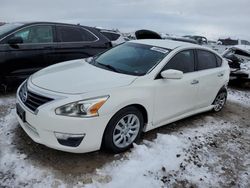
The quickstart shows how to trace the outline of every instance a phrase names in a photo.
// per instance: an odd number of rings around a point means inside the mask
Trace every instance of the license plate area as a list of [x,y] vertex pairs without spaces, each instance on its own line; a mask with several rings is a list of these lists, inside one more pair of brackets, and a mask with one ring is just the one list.
[[17,114],[23,122],[26,122],[26,114],[22,107],[21,108],[20,104],[17,103],[16,106],[16,110]]

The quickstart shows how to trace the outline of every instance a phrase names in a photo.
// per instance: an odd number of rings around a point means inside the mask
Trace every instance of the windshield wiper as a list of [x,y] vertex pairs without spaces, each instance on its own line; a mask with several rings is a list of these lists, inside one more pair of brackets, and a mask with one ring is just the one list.
[[108,68],[108,69],[118,73],[122,73],[121,72],[111,65],[107,64],[103,64],[96,61],[98,64],[104,67]]

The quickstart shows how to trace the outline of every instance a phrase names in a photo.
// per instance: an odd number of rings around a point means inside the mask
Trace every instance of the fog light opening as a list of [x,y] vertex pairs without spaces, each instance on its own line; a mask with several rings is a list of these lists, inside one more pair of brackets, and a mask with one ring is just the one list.
[[80,145],[80,144],[84,138],[86,134],[72,134],[64,133],[54,132],[55,136],[56,137],[58,142],[59,142],[59,144],[66,146],[72,147],[76,147]]

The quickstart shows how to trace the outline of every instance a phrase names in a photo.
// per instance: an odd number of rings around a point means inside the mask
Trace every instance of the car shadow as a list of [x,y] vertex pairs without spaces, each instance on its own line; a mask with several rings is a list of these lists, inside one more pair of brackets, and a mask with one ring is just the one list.
[[119,159],[123,155],[115,155],[101,150],[96,152],[86,153],[81,154],[71,153],[61,151],[50,148],[40,144],[35,143],[31,138],[29,138],[22,128],[18,125],[17,129],[15,131],[14,140],[12,144],[17,148],[20,153],[26,154],[26,160],[28,160],[36,166],[41,166],[51,168],[59,174],[64,176],[68,174],[75,175],[79,175],[89,173],[95,173],[96,169],[98,169],[115,159]]
[[244,91],[250,90],[250,80],[240,79],[233,79],[231,80],[230,80],[228,85],[229,87],[237,90]]

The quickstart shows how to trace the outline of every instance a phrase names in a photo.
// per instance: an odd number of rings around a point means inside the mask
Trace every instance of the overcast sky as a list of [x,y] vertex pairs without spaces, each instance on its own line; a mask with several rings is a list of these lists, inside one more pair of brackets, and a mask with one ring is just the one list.
[[52,21],[72,23],[79,23],[90,26],[98,26],[106,28],[118,28],[122,31],[134,31],[137,29],[151,29],[160,32],[179,35],[190,34],[195,34],[204,35],[212,39],[229,36],[234,37],[250,39],[250,0],[0,0],[0,21],[10,22],[19,21]]

